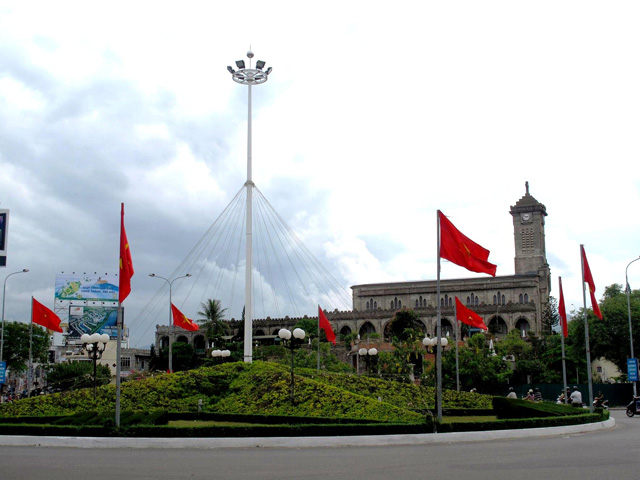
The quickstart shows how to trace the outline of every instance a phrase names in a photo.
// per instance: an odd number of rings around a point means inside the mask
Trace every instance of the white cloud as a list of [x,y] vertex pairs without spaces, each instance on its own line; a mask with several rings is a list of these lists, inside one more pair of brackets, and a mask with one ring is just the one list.
[[[627,0],[603,7],[598,2],[538,2],[534,5],[493,0],[485,2],[426,3],[326,2],[316,6],[287,1],[214,4],[206,2],[111,2],[108,7],[76,1],[0,3],[0,169],[0,206],[12,209],[9,270],[26,266],[39,273],[30,277],[33,290],[48,291],[56,271],[68,268],[115,271],[119,202],[125,202],[136,271],[127,317],[134,320],[158,286],[145,275],[152,270],[173,271],[246,180],[247,89],[232,82],[226,68],[251,49],[273,69],[269,82],[253,89],[253,180],[284,219],[345,284],[435,278],[435,210],[442,209],[464,233],[488,248],[500,274],[513,274],[513,231],[509,209],[524,193],[524,182],[529,180],[532,195],[547,206],[547,251],[557,293],[557,275],[562,275],[568,304],[581,304],[579,246],[585,243],[599,294],[611,283],[623,283],[626,264],[640,253],[634,247],[640,228],[632,212],[639,199],[636,134],[640,127],[640,67],[630,59],[636,56],[638,4]],[[445,265],[442,277],[467,276],[465,270]],[[21,299],[7,296],[10,311],[26,311]],[[630,284],[640,286],[640,268],[630,268]]]

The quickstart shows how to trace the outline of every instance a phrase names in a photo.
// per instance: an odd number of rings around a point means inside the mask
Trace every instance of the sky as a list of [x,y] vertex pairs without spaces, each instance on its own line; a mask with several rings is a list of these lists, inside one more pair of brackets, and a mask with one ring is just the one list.
[[[217,2],[60,2],[0,0],[0,209],[10,209],[7,268],[0,269],[0,278],[28,267],[30,273],[12,276],[6,283],[6,320],[28,321],[31,296],[52,307],[55,274],[74,272],[118,273],[120,204],[125,203],[127,233],[136,271],[125,307],[135,346],[151,345],[156,324],[166,323],[165,312],[149,320],[148,307],[165,283],[148,276],[149,272],[167,277],[179,271],[183,261],[242,187],[247,177],[247,88],[233,82],[226,68],[251,50],[273,70],[267,83],[253,88],[253,181],[287,225],[344,288],[363,283],[436,279],[436,212],[440,208],[462,232],[490,250],[499,275],[514,274],[513,225],[509,210],[525,193],[526,180],[534,197],[546,206],[546,248],[552,275],[552,295],[558,297],[557,277],[561,275],[567,309],[582,308],[580,244],[584,244],[600,298],[606,285],[625,283],[625,267],[640,254],[638,135],[640,128],[640,65],[637,60],[639,4],[635,1],[433,1]],[[476,276],[448,262],[442,266],[442,279]],[[631,287],[640,288],[640,262],[628,268]]]

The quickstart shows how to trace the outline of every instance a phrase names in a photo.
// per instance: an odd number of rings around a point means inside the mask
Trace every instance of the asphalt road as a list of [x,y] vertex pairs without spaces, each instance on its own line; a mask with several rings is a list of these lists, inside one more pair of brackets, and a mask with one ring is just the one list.
[[205,450],[173,449],[123,449],[32,447],[0,447],[0,480],[29,479],[66,480],[76,478],[107,479],[267,479],[330,479],[334,478],[354,480],[435,478],[440,479],[563,479],[634,480],[640,477],[640,417],[626,418],[624,411],[613,411],[617,426],[611,429],[589,433],[539,438],[413,446],[325,447],[319,448],[237,448]]

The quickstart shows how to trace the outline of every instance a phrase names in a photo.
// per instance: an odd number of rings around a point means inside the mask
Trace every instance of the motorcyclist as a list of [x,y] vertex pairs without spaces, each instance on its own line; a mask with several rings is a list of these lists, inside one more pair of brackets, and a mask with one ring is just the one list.
[[593,403],[594,407],[599,408],[603,408],[608,409],[608,401],[604,399],[604,396],[600,390],[595,398]]

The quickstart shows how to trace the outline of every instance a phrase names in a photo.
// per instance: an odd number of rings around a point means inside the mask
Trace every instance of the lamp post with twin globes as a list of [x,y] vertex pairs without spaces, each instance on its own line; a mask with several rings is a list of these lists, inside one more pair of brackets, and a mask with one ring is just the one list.
[[378,350],[374,347],[368,349],[363,347],[358,350],[358,354],[365,360],[365,364],[367,372],[368,374],[369,372],[370,362],[375,358],[376,358],[378,354]]
[[96,400],[97,394],[97,360],[101,358],[104,351],[105,350],[110,338],[108,334],[92,333],[94,334],[83,334],[81,337],[81,341],[83,345],[83,348],[93,363],[93,379],[94,401]]
[[294,351],[296,347],[301,344],[304,339],[306,334],[304,330],[299,328],[295,328],[292,333],[290,330],[284,328],[279,330],[278,335],[281,340],[286,343],[291,352],[291,404],[295,406],[294,391]]

